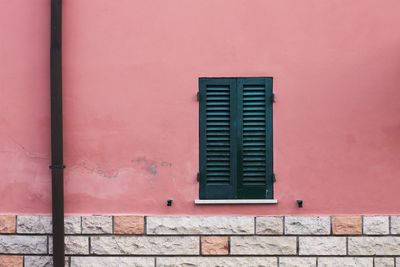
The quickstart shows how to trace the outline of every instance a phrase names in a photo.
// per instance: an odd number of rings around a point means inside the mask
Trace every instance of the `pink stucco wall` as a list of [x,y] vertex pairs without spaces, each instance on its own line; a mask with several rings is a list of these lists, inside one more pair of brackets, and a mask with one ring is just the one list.
[[[331,0],[278,1],[262,0],[159,0],[155,1],[123,0],[64,0],[64,86],[65,110],[66,212],[71,213],[215,214],[292,214],[399,213],[400,209],[400,0]],[[0,213],[50,213],[49,129],[49,0],[0,0]],[[197,79],[201,76],[273,76],[277,101],[274,107],[274,133],[276,185],[274,193],[280,204],[271,206],[195,206],[192,201],[198,197],[197,173],[198,169],[198,105],[196,101]],[[296,199],[303,199],[305,208],[296,209]],[[166,198],[174,198],[173,207],[165,207]]]

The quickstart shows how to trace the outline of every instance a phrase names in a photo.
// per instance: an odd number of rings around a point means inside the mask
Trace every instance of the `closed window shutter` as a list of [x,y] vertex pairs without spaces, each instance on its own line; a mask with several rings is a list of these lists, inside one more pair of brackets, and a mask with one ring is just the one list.
[[272,142],[272,78],[199,78],[200,126],[200,199],[258,199],[273,198],[273,165]]
[[200,95],[199,95],[200,109],[200,198],[205,199],[230,199],[235,198],[236,190],[236,173],[233,167],[236,163],[235,125],[233,123],[235,115],[235,100],[234,93],[236,90],[236,81],[233,79],[200,78]]
[[238,136],[238,169],[237,194],[238,198],[245,199],[260,199],[273,197],[273,177],[272,144],[272,78],[238,78],[237,82],[238,86],[238,121],[240,125],[238,127],[239,131]]

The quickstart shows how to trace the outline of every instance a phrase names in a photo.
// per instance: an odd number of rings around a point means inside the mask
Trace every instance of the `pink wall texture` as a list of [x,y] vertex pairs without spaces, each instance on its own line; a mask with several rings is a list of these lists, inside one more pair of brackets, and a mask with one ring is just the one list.
[[[152,1],[126,0],[64,0],[63,56],[66,175],[65,179],[66,209],[67,213],[203,214],[298,214],[399,213],[400,161],[400,0],[271,1],[267,0],[156,0]],[[0,0],[0,213],[49,213],[51,209],[49,159],[49,0]],[[274,107],[274,154],[276,177],[275,196],[279,201],[279,205],[222,206],[195,206],[192,201],[198,197],[198,104],[195,99],[200,76],[273,76],[277,101]],[[304,199],[304,209],[297,209],[295,199]],[[173,207],[165,206],[166,198],[174,198]]]

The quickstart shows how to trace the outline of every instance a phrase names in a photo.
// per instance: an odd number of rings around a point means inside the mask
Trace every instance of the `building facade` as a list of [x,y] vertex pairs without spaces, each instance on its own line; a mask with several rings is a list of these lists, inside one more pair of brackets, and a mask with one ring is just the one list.
[[[284,266],[393,266],[400,265],[400,199],[397,194],[400,183],[400,32],[400,2],[371,0],[335,1],[205,0],[183,1],[95,0],[89,1],[63,0],[63,55],[66,245],[67,266]],[[0,0],[0,186],[0,266],[52,266],[51,216],[49,66],[50,28],[50,1]]]

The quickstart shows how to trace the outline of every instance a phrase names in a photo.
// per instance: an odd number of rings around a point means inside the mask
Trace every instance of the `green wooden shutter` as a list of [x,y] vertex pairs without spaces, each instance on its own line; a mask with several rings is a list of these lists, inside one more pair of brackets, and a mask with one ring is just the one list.
[[258,199],[273,198],[273,176],[272,123],[272,78],[200,78],[199,82],[200,122],[200,199]]
[[236,190],[236,178],[237,174],[235,170],[232,166],[236,166],[237,154],[236,150],[235,115],[235,101],[236,79],[212,78],[200,78],[199,82],[200,88],[199,94],[200,114],[200,199],[230,199],[235,198]]
[[239,127],[238,139],[237,189],[237,197],[243,199],[254,199],[273,198],[273,181],[272,126],[272,78],[238,78],[237,82],[238,92],[238,117]]

